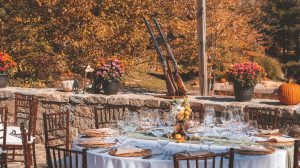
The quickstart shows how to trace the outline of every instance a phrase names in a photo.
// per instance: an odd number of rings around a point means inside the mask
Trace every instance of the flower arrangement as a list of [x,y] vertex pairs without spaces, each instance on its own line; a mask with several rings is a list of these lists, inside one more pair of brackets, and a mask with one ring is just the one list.
[[98,67],[96,71],[96,76],[101,78],[106,81],[121,81],[124,77],[124,66],[120,60],[114,57],[112,58],[110,58],[100,61],[98,65],[99,69]]
[[238,64],[234,64],[232,68],[231,67],[227,73],[227,77],[228,81],[233,83],[234,85],[242,87],[249,87],[254,86],[261,80],[262,80],[265,75],[265,72],[263,68],[255,63],[240,63]]
[[181,122],[187,120],[189,120],[190,116],[192,112],[192,110],[191,110],[189,102],[187,98],[186,98],[182,101],[178,100],[174,100],[172,103],[172,111],[171,111],[174,116],[175,116],[176,120],[180,122],[181,120]]
[[192,109],[190,108],[190,104],[188,99],[186,98],[182,101],[178,100],[174,100],[172,103],[172,107],[171,112],[174,117],[176,121],[174,133],[174,137],[177,141],[178,142],[185,142],[184,136],[185,136],[183,129],[184,127],[184,123],[189,120],[192,113]]
[[0,52],[0,74],[5,74],[12,68],[16,66],[15,60],[14,62],[12,58],[10,55],[9,55],[3,52]]

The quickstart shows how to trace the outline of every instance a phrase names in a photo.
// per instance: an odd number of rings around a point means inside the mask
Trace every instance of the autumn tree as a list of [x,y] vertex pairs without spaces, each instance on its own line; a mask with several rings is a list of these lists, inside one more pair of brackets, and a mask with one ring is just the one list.
[[[19,65],[18,77],[39,80],[51,81],[59,79],[64,73],[69,72],[83,75],[85,66],[89,63],[95,66],[98,59],[114,56],[121,58],[126,64],[129,72],[141,67],[147,69],[154,65],[159,66],[156,54],[142,19],[144,17],[150,19],[150,15],[155,15],[161,23],[163,30],[166,34],[180,66],[181,72],[196,72],[197,63],[196,4],[195,0],[188,1],[180,0],[171,1],[143,0],[67,0],[63,1],[59,0],[0,0],[0,7],[6,11],[5,17],[1,18],[4,30],[1,34],[4,51],[14,56]],[[257,12],[259,3],[240,3],[240,0],[208,0],[207,5],[207,21],[208,54],[211,67],[214,67],[215,72],[222,71],[231,63],[250,60],[254,57],[263,55],[264,49],[261,44],[261,35],[252,26],[251,19]]]

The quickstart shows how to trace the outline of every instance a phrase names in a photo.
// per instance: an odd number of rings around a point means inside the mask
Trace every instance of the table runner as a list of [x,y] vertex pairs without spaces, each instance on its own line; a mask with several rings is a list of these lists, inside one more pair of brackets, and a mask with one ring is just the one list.
[[[288,168],[292,168],[293,167],[294,153],[294,147],[282,147],[281,150],[286,150],[287,154],[286,159],[286,165],[288,165]],[[214,138],[215,140],[215,144],[213,145],[222,145],[224,146],[234,144],[241,144],[245,143],[241,140],[236,140],[224,139]],[[144,132],[139,132],[137,131],[133,133],[133,137],[138,139],[155,140],[157,138],[150,133]],[[254,142],[246,141],[247,144],[252,145],[259,145],[259,144]],[[198,144],[201,139],[196,140],[198,141],[191,141],[191,143]],[[206,137],[202,137],[200,138],[207,139],[211,139],[213,138]]]

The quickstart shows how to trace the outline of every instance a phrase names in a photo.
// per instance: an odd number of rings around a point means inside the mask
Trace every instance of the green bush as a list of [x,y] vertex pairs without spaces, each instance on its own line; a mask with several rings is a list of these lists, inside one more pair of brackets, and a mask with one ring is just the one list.
[[277,59],[271,57],[265,56],[267,57],[257,57],[255,60],[258,64],[264,68],[268,78],[274,80],[280,80],[284,79],[284,75],[282,71],[282,67],[280,63]]

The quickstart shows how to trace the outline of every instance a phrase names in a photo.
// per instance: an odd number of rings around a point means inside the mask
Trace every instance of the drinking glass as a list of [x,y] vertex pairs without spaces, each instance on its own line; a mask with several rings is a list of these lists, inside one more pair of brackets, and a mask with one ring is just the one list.
[[118,119],[117,124],[119,128],[119,134],[120,132],[119,136],[118,141],[120,141],[119,143],[123,144],[127,139],[128,137],[128,133],[130,129],[128,122],[125,121],[127,120],[119,120]]
[[225,127],[229,127],[230,124],[232,119],[233,118],[232,113],[231,111],[224,110],[223,112],[222,110],[221,118],[220,118],[222,122],[225,126]]
[[224,123],[221,121],[221,117],[214,117],[214,121],[213,124],[218,127],[222,125]]
[[206,128],[206,129],[203,136],[205,137],[202,139],[205,145],[208,145],[208,151],[211,152],[211,145],[214,144],[215,140],[215,134],[214,134],[212,129],[210,128]]
[[112,135],[112,137],[114,141],[117,140],[119,132],[119,128],[118,123],[116,120],[111,120],[109,125],[109,129]]
[[256,120],[249,120],[248,125],[247,133],[252,137],[256,132],[257,134],[258,125]]
[[211,126],[213,123],[213,119],[215,115],[215,111],[213,106],[207,106],[205,107],[204,118],[204,124],[207,128],[207,126]]
[[140,126],[144,132],[145,131],[152,129],[151,128],[151,120],[152,120],[151,116],[151,112],[148,108],[148,110],[145,110],[140,113]]
[[165,134],[167,135],[168,133],[168,128],[166,127],[161,127],[163,128],[159,130],[163,132],[164,133],[160,136],[158,136],[158,144],[160,148],[164,150],[165,146],[167,146],[169,143],[169,136],[166,137],[168,138],[163,138],[162,135]]
[[136,112],[132,112],[131,115],[129,122],[130,132],[133,139],[133,132],[136,131],[139,125],[139,120],[138,113]]
[[185,134],[189,139],[189,149],[191,149],[192,148],[191,143],[193,137],[198,131],[198,126],[199,126],[197,122],[195,120],[191,119],[190,120],[185,122],[183,130]]
[[220,127],[222,124],[221,117],[215,117],[214,120],[214,125],[217,127],[214,127],[215,131],[217,132],[219,137],[221,137],[221,135],[224,130],[222,127]]

